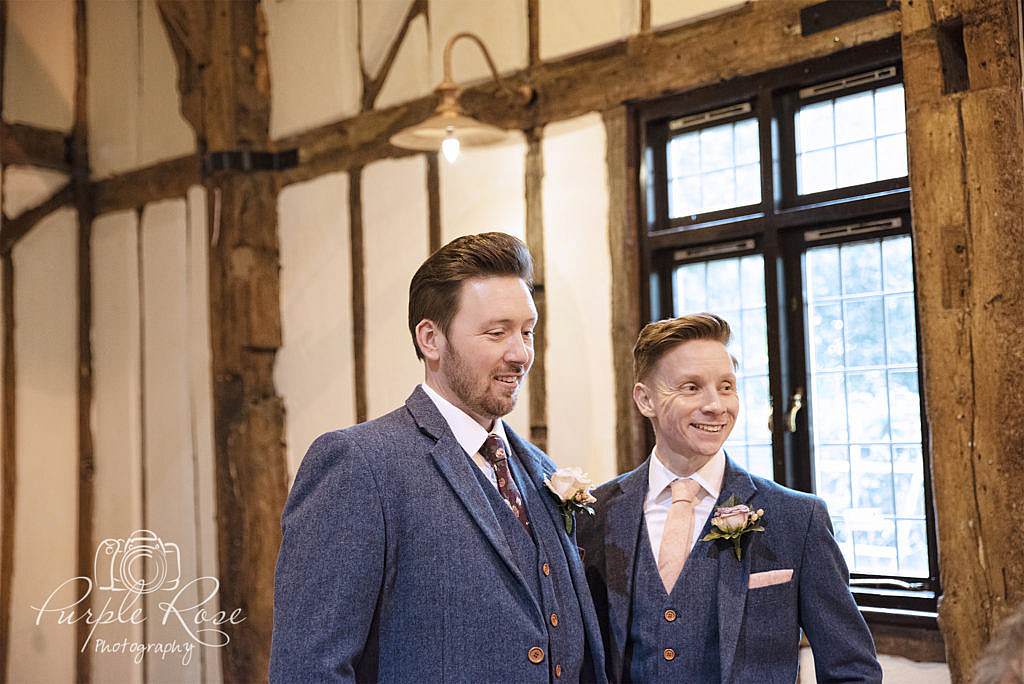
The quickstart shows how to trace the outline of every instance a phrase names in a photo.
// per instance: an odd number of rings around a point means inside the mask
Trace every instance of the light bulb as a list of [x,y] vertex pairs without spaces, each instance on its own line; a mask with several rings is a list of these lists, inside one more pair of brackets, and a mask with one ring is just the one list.
[[441,151],[448,162],[453,164],[458,159],[460,152],[460,141],[455,137],[450,135],[442,141]]

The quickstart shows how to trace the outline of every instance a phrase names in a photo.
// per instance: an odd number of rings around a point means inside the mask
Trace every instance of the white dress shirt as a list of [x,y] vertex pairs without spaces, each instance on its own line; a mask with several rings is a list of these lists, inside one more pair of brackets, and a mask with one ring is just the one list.
[[656,562],[659,560],[660,550],[666,520],[672,504],[671,483],[677,479],[692,479],[700,484],[702,488],[695,505],[693,519],[694,529],[691,542],[691,550],[697,542],[720,494],[725,471],[725,454],[721,449],[704,466],[687,478],[681,478],[671,471],[657,456],[657,446],[651,454],[649,473],[648,490],[644,505],[644,515],[651,546]]
[[456,440],[497,490],[497,479],[493,468],[479,452],[489,433],[499,436],[511,455],[512,449],[506,435],[503,422],[500,418],[496,418],[490,433],[486,430],[474,419],[462,410],[454,405],[425,383],[419,385],[435,405],[449,426]]

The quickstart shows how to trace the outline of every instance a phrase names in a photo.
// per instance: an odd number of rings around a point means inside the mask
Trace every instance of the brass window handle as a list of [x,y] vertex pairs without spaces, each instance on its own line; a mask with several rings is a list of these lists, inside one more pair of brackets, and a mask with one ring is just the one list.
[[[786,430],[791,433],[795,433],[797,429],[796,422],[798,413],[803,407],[803,386],[796,388],[790,400],[790,405],[787,416]],[[770,411],[768,421],[768,426],[769,432],[774,432],[774,415],[773,410],[770,406]]]
[[795,433],[797,429],[796,423],[798,414],[803,406],[803,387],[797,387],[792,396],[788,413],[787,426],[787,430],[791,433]]

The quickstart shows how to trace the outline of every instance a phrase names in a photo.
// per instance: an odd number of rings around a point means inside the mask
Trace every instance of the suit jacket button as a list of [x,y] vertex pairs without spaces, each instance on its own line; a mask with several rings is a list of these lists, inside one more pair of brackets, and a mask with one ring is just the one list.
[[552,613],[550,616],[550,622],[553,628],[558,626],[558,617],[556,613]]
[[550,574],[550,567],[548,563],[544,563],[542,566],[542,571],[545,576],[549,576]]
[[668,622],[674,622],[677,618],[677,613],[672,609],[666,609],[664,612],[664,619]]
[[556,678],[560,678],[561,677],[562,669],[560,664],[556,664],[554,671],[555,676]]
[[543,650],[539,647],[532,647],[528,652],[528,657],[531,663],[537,664],[541,663],[544,659],[545,655]]
[[673,661],[676,657],[676,652],[670,648],[666,648],[663,652],[663,656],[666,661]]

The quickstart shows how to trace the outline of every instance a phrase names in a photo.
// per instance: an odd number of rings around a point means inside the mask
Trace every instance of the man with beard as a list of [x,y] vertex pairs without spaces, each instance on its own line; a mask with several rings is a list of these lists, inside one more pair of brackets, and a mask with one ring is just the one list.
[[409,326],[417,356],[425,363],[425,379],[400,408],[378,419],[319,437],[310,448],[298,472],[283,515],[283,537],[275,583],[275,618],[270,671],[272,682],[341,681],[447,681],[506,682],[605,681],[601,636],[575,542],[565,531],[557,501],[543,482],[556,468],[545,454],[515,433],[500,418],[512,410],[532,362],[537,313],[532,298],[532,259],[522,241],[499,232],[460,237],[431,255],[412,278],[409,301]]

